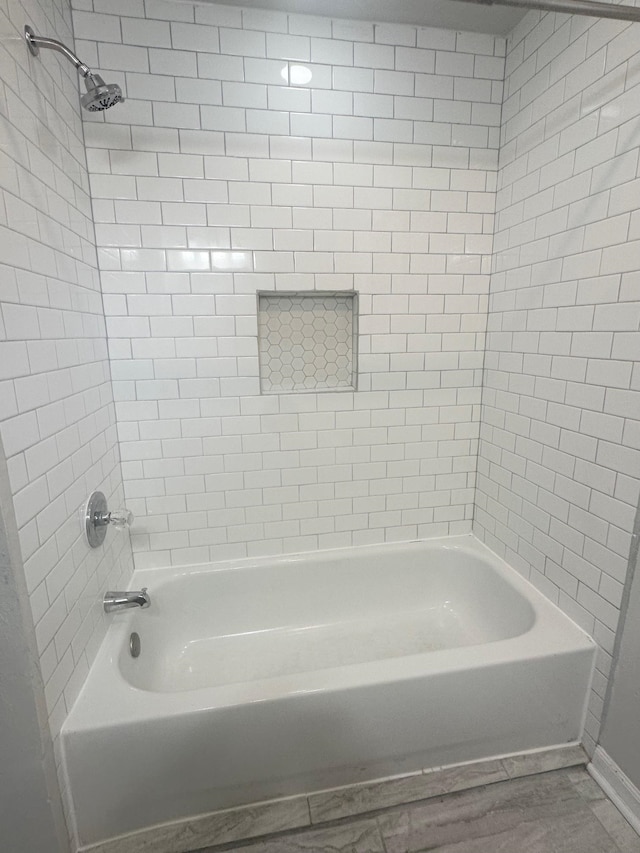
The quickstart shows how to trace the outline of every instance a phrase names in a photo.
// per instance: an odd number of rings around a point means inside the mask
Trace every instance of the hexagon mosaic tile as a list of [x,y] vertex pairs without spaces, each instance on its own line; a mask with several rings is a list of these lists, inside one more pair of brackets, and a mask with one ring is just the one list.
[[356,390],[355,354],[356,350],[357,298],[355,293],[333,292],[304,292],[292,293],[258,293],[258,331],[261,393],[314,392],[329,390]]

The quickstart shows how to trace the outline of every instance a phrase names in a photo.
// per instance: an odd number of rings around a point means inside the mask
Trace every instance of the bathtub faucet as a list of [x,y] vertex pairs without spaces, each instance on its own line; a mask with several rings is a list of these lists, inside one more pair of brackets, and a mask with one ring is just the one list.
[[135,607],[147,608],[151,605],[151,600],[146,587],[139,591],[106,591],[103,601],[104,609],[106,613]]

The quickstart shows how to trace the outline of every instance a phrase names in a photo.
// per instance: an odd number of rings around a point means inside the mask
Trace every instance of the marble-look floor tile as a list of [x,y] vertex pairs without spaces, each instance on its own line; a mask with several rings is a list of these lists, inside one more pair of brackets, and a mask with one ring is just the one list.
[[[375,818],[361,820],[354,820],[328,827],[289,834],[239,847],[227,848],[227,853],[385,853],[383,842]],[[206,849],[197,853],[207,853]]]
[[557,748],[504,758],[502,762],[510,778],[518,778],[573,766],[584,765],[588,762],[588,758],[582,747],[578,745],[559,749]]
[[419,853],[501,853],[618,853],[618,849],[604,830],[592,816],[585,816],[581,811],[551,819],[542,819],[530,822],[524,821],[514,828],[482,836],[478,835],[455,843],[433,847],[429,845],[421,849]]
[[592,801],[589,807],[603,827],[615,842],[620,853],[640,853],[640,837],[609,799],[604,798],[597,801]]
[[[321,827],[315,826],[244,843],[202,848],[191,853],[576,853],[640,853],[640,838],[583,768],[570,767],[523,778],[498,782],[405,805],[381,809],[371,817],[344,818]],[[127,853],[138,853],[138,849],[130,847]],[[339,790],[326,794],[337,795]]]
[[192,820],[152,827],[145,831],[118,838],[84,849],[88,853],[156,853],[159,849],[166,853],[187,853],[213,844],[217,846],[241,840],[304,827],[310,825],[307,797],[300,796],[271,802],[267,802],[250,807],[240,807],[197,817]]
[[585,802],[590,803],[596,801],[607,800],[606,796],[601,788],[589,774],[584,767],[577,767],[567,771],[568,776],[577,791]]
[[384,840],[387,853],[410,853],[458,844],[487,836],[513,832],[524,822],[548,821],[582,810],[586,815],[591,815],[564,772],[559,772],[504,782],[418,804],[402,810],[394,810],[379,816],[378,821]]
[[316,824],[393,806],[427,799],[448,793],[467,789],[508,779],[508,776],[499,759],[430,771],[420,774],[328,791],[309,795],[309,802],[312,823]]

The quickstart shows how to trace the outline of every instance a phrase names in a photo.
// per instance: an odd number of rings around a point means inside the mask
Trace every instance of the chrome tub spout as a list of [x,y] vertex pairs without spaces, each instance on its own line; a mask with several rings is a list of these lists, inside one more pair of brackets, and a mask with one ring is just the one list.
[[147,608],[152,604],[146,587],[139,591],[109,591],[105,593],[103,603],[104,609],[107,613],[135,607]]

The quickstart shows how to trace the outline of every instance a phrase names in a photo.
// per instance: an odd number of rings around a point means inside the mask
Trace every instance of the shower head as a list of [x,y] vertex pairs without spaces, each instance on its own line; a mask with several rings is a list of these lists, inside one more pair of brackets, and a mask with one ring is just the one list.
[[106,84],[100,75],[90,72],[85,78],[85,84],[88,92],[81,97],[81,104],[83,108],[91,112],[103,111],[124,100],[120,86],[114,83]]
[[31,27],[27,25],[24,28],[24,35],[30,52],[35,56],[39,55],[40,48],[49,48],[61,53],[74,65],[85,81],[87,93],[81,97],[81,103],[83,108],[91,112],[103,111],[124,100],[120,85],[113,83],[107,85],[100,75],[94,72],[84,63],[67,47],[60,41],[36,35]]

